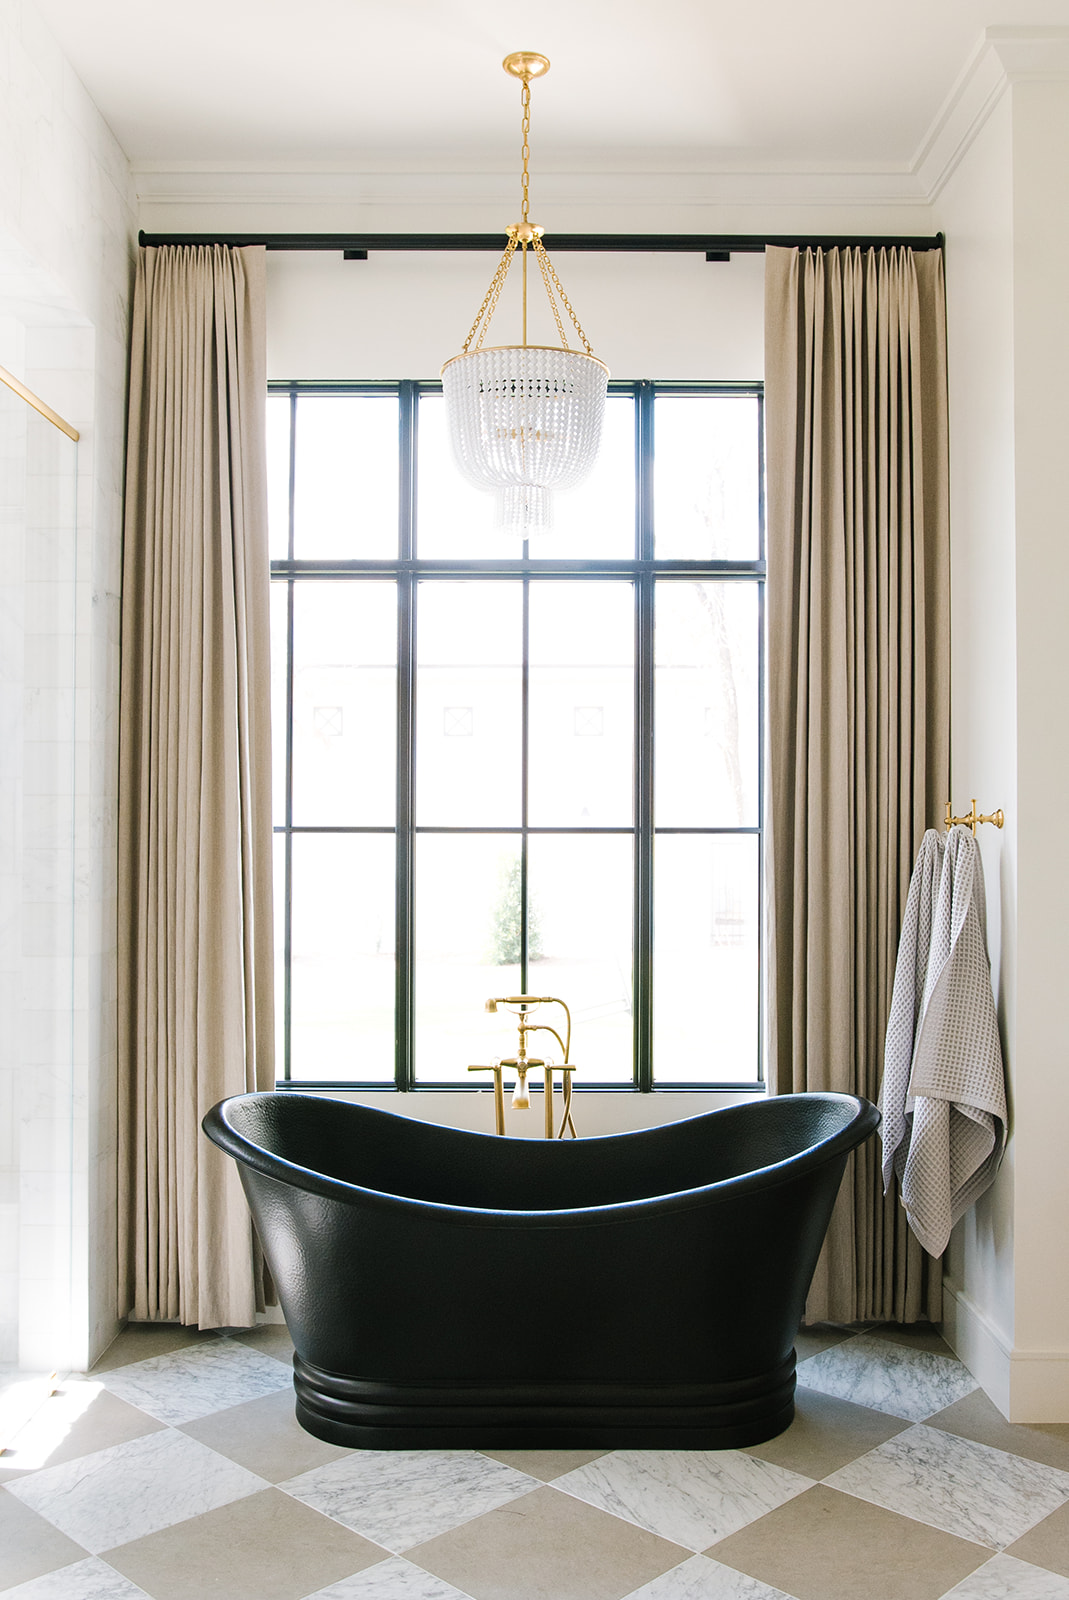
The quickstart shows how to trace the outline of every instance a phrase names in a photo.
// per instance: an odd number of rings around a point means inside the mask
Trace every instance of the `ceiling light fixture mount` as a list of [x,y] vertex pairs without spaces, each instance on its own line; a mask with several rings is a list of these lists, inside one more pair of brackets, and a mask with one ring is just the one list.
[[532,79],[542,77],[549,71],[550,63],[547,57],[536,52],[517,51],[506,56],[502,63],[503,69],[509,74],[527,83]]
[[[549,491],[574,486],[587,475],[598,452],[609,371],[594,353],[542,243],[543,229],[531,222],[529,212],[530,82],[549,71],[549,59],[534,52],[513,52],[503,60],[503,69],[522,83],[521,220],[505,230],[508,242],[460,354],[444,364],[441,371],[454,453],[460,471],[474,486],[498,491],[498,524],[523,535],[551,524]],[[522,344],[509,346],[484,346],[484,340],[518,249],[522,264]],[[560,347],[528,344],[528,251],[533,252],[560,338]],[[582,353],[569,347],[563,309],[583,348]]]

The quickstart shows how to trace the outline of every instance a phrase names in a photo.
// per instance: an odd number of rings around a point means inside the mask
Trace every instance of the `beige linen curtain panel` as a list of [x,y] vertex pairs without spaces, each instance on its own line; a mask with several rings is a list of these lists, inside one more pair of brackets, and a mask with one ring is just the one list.
[[138,262],[131,361],[123,578],[119,820],[120,1308],[138,1320],[175,1319],[204,1327],[250,1325],[263,1301],[260,1263],[236,1168],[200,1134],[200,1117],[227,1094],[273,1086],[273,1038],[268,589],[265,438],[265,270],[263,248],[143,248]]
[[[773,950],[770,1059],[773,1091],[841,1090],[877,1099],[899,932],[913,864],[925,828],[939,823],[949,790],[949,539],[944,284],[939,251],[771,248],[766,256],[766,413],[768,490],[768,614]],[[914,1240],[896,1195],[882,1195],[879,1146],[874,1140],[852,1159],[812,1288],[806,1319],[913,1321],[940,1316],[940,1268]]]

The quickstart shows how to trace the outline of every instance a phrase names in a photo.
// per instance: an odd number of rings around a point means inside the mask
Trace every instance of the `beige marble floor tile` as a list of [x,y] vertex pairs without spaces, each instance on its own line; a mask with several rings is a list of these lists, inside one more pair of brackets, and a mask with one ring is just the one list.
[[924,1350],[913,1349],[866,1332],[799,1364],[797,1377],[800,1384],[896,1416],[918,1422],[956,1402],[977,1387],[976,1380],[959,1361]]
[[703,1552],[713,1559],[744,1572],[800,1600],[936,1600],[990,1557],[991,1551],[821,1485],[817,1486]]
[[826,1478],[830,1486],[963,1539],[1002,1549],[1069,1501],[1069,1473],[924,1425],[915,1425]]
[[0,1459],[0,1483],[24,1477],[26,1473],[72,1460],[161,1429],[165,1425],[112,1394],[95,1381],[71,1377],[63,1381],[12,1440]]
[[94,1365],[91,1376],[112,1371],[120,1367],[219,1338],[216,1330],[200,1330],[175,1323],[130,1323],[118,1336]]
[[225,1596],[225,1600],[295,1600],[383,1560],[385,1552],[362,1537],[272,1488],[107,1552],[106,1560],[157,1600],[203,1600],[210,1595]]
[[946,1343],[937,1327],[929,1323],[912,1324],[875,1324],[868,1331],[874,1336],[913,1349],[953,1358],[954,1353]]
[[280,1390],[292,1394],[292,1374],[285,1364],[264,1353],[230,1339],[219,1339],[194,1347],[184,1348],[120,1368],[105,1375],[102,1380],[114,1394],[176,1428],[193,1420]]
[[1006,1421],[995,1404],[978,1388],[971,1394],[928,1419],[928,1425],[1064,1471],[1069,1471],[1069,1424],[1012,1424]]
[[408,1560],[446,1580],[476,1600],[620,1600],[658,1575],[686,1560],[691,1552],[546,1486],[407,1552]]
[[186,1423],[180,1430],[272,1483],[278,1483],[349,1455],[349,1451],[316,1439],[297,1423],[294,1412],[294,1393],[288,1388]]
[[264,1480],[183,1434],[165,1429],[23,1477],[0,1492],[17,1498],[95,1555],[264,1490]]
[[755,1520],[810,1487],[808,1478],[737,1450],[687,1451],[635,1449],[617,1451],[556,1480],[555,1487],[581,1500],[695,1552]]
[[801,1327],[794,1338],[796,1358],[799,1363],[844,1342],[855,1335],[858,1330],[831,1323],[820,1323]]
[[4,1489],[0,1488],[0,1591],[84,1559],[87,1553],[85,1549]]
[[1025,1561],[1069,1577],[1069,1503],[1059,1508],[1031,1529],[1021,1538],[1006,1548],[1006,1553]]
[[3,1600],[153,1600],[145,1591],[116,1571],[107,1563],[96,1557],[90,1557],[82,1561],[69,1565],[20,1585],[13,1589],[0,1591]]
[[261,1324],[254,1328],[236,1331],[231,1335],[236,1341],[250,1346],[283,1361],[288,1365],[292,1365],[294,1349],[288,1330],[285,1324]]
[[796,1415],[791,1427],[774,1439],[747,1449],[746,1453],[816,1480],[821,1479],[910,1426],[904,1420],[799,1386],[796,1395]]
[[674,1568],[628,1596],[625,1600],[793,1600],[790,1596],[739,1571],[700,1555],[696,1555],[681,1566]]
[[391,1557],[350,1577],[308,1596],[304,1600],[472,1600],[459,1589],[401,1557]]
[[281,1487],[296,1499],[338,1521],[395,1554],[404,1554],[410,1549],[527,1494],[536,1484],[532,1478],[477,1452],[465,1450],[413,1450],[367,1451],[355,1450],[334,1461],[284,1482]]
[[604,1449],[586,1451],[565,1449],[519,1450],[493,1451],[489,1450],[482,1453],[544,1482],[549,1482],[564,1474],[589,1463],[608,1453]]
[[1069,1600],[1069,1581],[1062,1576],[1021,1561],[1004,1553],[999,1553],[947,1594],[942,1600]]

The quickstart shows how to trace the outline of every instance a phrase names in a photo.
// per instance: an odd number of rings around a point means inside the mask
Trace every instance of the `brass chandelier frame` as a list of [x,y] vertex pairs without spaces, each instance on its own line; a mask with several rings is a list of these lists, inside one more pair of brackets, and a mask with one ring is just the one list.
[[520,51],[506,56],[502,63],[503,69],[521,82],[521,221],[508,225],[506,232],[508,241],[459,355],[444,364],[442,371],[454,362],[478,350],[518,348],[510,345],[484,346],[484,342],[518,249],[522,265],[522,348],[557,348],[550,346],[531,346],[528,342],[528,251],[533,251],[563,350],[572,351],[562,312],[566,313],[586,356],[608,369],[595,355],[542,241],[545,229],[530,221],[529,170],[530,154],[531,80],[545,75],[550,67],[549,59],[538,53]]

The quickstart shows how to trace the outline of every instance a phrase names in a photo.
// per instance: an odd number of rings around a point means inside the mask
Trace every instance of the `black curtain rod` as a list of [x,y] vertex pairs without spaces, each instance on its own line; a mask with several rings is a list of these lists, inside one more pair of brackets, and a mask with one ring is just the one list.
[[[707,260],[724,260],[734,253],[761,253],[769,246],[830,249],[835,247],[870,249],[906,247],[916,250],[942,249],[944,241],[943,233],[932,236],[911,237],[903,236],[855,237],[851,236],[636,234],[551,234],[546,241],[552,251],[627,253],[705,253]],[[449,251],[504,251],[504,234],[281,234],[263,233],[207,234],[157,234],[141,230],[138,240],[142,246],[205,246],[223,243],[232,247],[258,245],[274,251],[341,251],[347,259],[363,260],[372,252]]]

